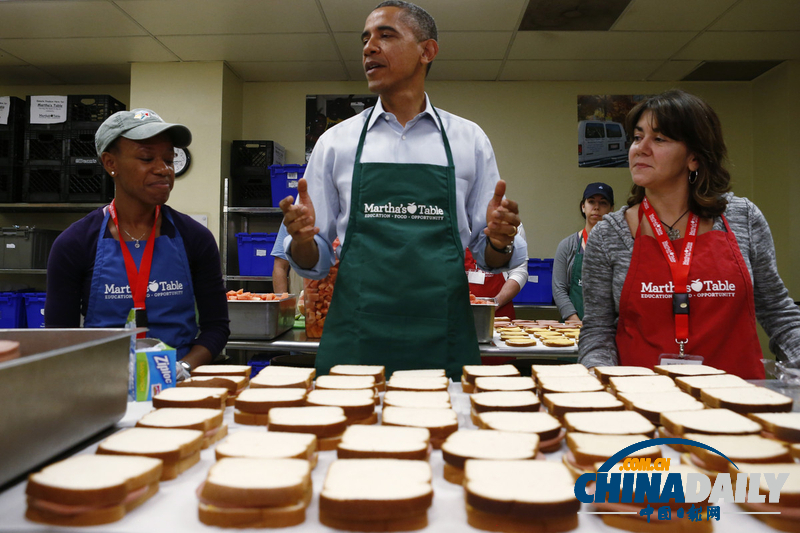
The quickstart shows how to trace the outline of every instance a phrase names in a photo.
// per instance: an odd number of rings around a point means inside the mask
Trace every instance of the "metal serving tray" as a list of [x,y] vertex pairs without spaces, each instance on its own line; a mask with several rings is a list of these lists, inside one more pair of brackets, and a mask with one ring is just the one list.
[[269,301],[251,300],[228,300],[228,307],[230,322],[230,340],[246,340],[251,339],[266,340],[273,339],[293,327],[297,298],[292,294],[286,299]]
[[131,330],[127,329],[0,329],[0,339],[15,340],[21,343],[22,356],[18,359],[0,363],[0,388],[3,398],[0,413],[0,486],[118,422],[125,414],[127,406],[128,366]]
[[494,333],[494,318],[497,305],[495,298],[479,298],[471,304],[473,312],[476,331],[479,343],[487,343],[492,341]]

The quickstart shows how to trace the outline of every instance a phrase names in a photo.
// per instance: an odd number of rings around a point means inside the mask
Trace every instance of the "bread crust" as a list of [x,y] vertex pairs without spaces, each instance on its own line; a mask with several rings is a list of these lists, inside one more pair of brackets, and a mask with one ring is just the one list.
[[211,379],[205,379],[201,381],[183,381],[176,384],[177,387],[207,387],[226,388],[230,395],[234,395],[240,390],[246,388],[249,381],[248,377],[243,384],[244,386],[240,389],[235,381],[228,379],[224,376],[214,376],[200,375],[195,377],[207,377]]
[[312,493],[309,489],[301,501],[291,505],[272,507],[250,508],[222,508],[202,503],[198,507],[198,517],[203,524],[221,527],[246,528],[276,528],[289,527],[301,524],[305,521],[305,511],[311,499]]
[[320,406],[325,407],[334,406],[342,408],[346,417],[348,418],[348,422],[368,418],[373,414],[375,414],[375,403],[372,399],[367,403],[359,405],[339,405],[331,403],[316,403],[307,399],[306,400],[304,405],[313,406]]
[[272,423],[268,424],[267,431],[278,431],[300,433],[310,433],[315,435],[320,439],[331,437],[341,437],[347,426],[347,419],[330,424],[324,425],[295,425]]
[[392,459],[415,460],[422,460],[426,461],[429,459],[430,445],[426,445],[420,449],[409,451],[388,451],[366,450],[361,450],[344,448],[340,443],[336,449],[338,459]]
[[476,494],[470,491],[468,485],[465,488],[465,497],[467,505],[471,506],[475,509],[488,513],[512,516],[525,520],[539,520],[547,517],[574,514],[577,518],[577,513],[580,509],[582,503],[574,498],[559,502],[542,503],[515,501],[501,501]]
[[296,400],[272,401],[249,401],[236,398],[235,408],[243,412],[250,414],[267,414],[271,408],[280,407],[297,407],[306,405],[305,398],[300,398]]
[[207,408],[223,410],[225,409],[228,395],[226,393],[218,397],[211,397],[190,401],[169,400],[161,399],[154,397],[152,402],[155,409],[169,407],[180,408]]
[[578,514],[559,517],[550,517],[538,519],[534,522],[513,516],[486,512],[467,504],[466,507],[468,524],[477,529],[488,531],[504,533],[555,533],[572,530],[578,527]]
[[378,414],[374,410],[374,405],[373,410],[369,416],[361,418],[362,417],[348,417],[347,421],[348,425],[354,424],[367,425],[372,425],[377,424],[378,420]]
[[198,450],[195,454],[175,462],[164,462],[161,480],[164,481],[174,479],[180,474],[192,467],[200,461],[200,451]]
[[[392,499],[388,500],[373,499],[367,500],[341,500],[330,498],[323,492],[319,497],[319,504],[320,516],[324,514],[330,518],[361,523],[363,521],[369,522],[374,521],[392,521],[401,520],[409,516],[416,516],[427,513],[427,509],[432,505],[433,493],[431,488],[426,494],[399,500]],[[353,517],[358,517],[358,520],[353,520]]]
[[675,519],[667,521],[652,520],[648,523],[645,519],[631,515],[601,515],[603,522],[608,526],[619,529],[639,533],[710,533],[714,530],[712,522],[708,521],[691,522],[685,519]]
[[542,398],[542,403],[547,409],[550,414],[562,420],[565,414],[569,412],[581,412],[620,411],[625,410],[625,405],[620,401],[618,405],[607,407],[579,406],[565,406],[554,404],[552,399],[548,394],[544,394]]
[[445,480],[451,483],[458,485],[463,485],[464,476],[463,461],[460,468],[449,463],[445,462],[443,472],[443,476]]
[[220,508],[211,504],[207,507],[223,509],[222,505],[230,505],[238,509],[258,509],[293,506],[299,503],[304,503],[304,508],[310,500],[312,491],[310,478],[308,474],[303,480],[292,486],[283,486],[271,488],[242,488],[218,485],[207,479],[199,489],[199,493],[203,500],[220,503]]
[[337,436],[325,437],[318,437],[317,444],[319,451],[329,451],[336,450],[342,439],[342,435],[341,434]]
[[744,404],[719,398],[713,396],[714,392],[722,389],[709,389],[701,391],[701,401],[711,408],[725,408],[744,415],[751,413],[778,412],[788,412],[792,410],[793,402],[791,398],[785,397],[785,401],[776,399],[776,402],[760,404]]
[[268,413],[256,413],[244,412],[237,409],[234,412],[234,422],[244,425],[260,425],[267,426],[268,424],[269,417]]
[[326,526],[336,529],[348,531],[371,532],[385,532],[414,531],[426,528],[428,524],[427,512],[420,514],[408,516],[396,519],[382,520],[361,520],[345,519],[330,515],[322,510],[320,510],[319,517],[321,523]]
[[462,387],[462,391],[465,393],[470,394],[474,392],[474,384],[467,381],[466,382],[466,377],[462,375],[461,382]]
[[[185,459],[199,453],[202,448],[204,438],[203,434],[197,434],[196,438],[182,444],[176,449],[164,452],[144,453],[136,451],[127,451],[117,450],[109,447],[108,439],[114,439],[114,434],[99,444],[96,453],[102,455],[139,456],[149,457],[162,460],[165,464],[172,463]],[[145,431],[153,428],[145,428],[140,431]],[[163,472],[162,479],[168,479],[163,477]]]

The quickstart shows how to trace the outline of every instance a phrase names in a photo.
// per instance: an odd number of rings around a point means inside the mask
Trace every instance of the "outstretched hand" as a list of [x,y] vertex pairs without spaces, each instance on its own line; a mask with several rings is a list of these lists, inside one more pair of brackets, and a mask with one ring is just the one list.
[[294,202],[295,197],[289,196],[280,201],[279,206],[284,214],[284,220],[283,222],[287,229],[288,234],[292,237],[294,243],[301,245],[309,241],[313,241],[314,236],[320,231],[318,227],[315,227],[315,212],[313,204],[307,190],[307,183],[304,177],[298,181],[297,193],[299,199],[297,203]]
[[517,233],[520,222],[518,204],[504,197],[506,189],[506,185],[505,181],[499,180],[496,185],[494,194],[487,207],[487,226],[484,231],[493,246],[498,249],[503,248],[512,243]]

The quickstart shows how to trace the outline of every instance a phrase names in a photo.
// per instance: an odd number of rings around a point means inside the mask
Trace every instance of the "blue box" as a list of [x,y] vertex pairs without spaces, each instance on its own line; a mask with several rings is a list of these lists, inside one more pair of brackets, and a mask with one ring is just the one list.
[[27,321],[27,328],[45,328],[44,311],[46,297],[46,293],[25,293],[24,295],[25,309]]
[[532,258],[528,260],[528,279],[526,284],[513,300],[514,303],[519,304],[551,305],[553,303],[552,284],[553,264],[555,259],[536,259]]
[[0,292],[0,328],[24,328],[26,324],[25,319],[25,310],[23,293]]
[[238,249],[239,265],[239,276],[271,276],[273,271],[274,259],[270,254],[273,248],[277,237],[277,233],[236,233]]
[[273,165],[269,167],[272,202],[272,207],[279,207],[279,202],[290,195],[296,198],[297,192],[297,183],[304,175],[306,169],[306,165],[301,165],[291,164],[289,165]]

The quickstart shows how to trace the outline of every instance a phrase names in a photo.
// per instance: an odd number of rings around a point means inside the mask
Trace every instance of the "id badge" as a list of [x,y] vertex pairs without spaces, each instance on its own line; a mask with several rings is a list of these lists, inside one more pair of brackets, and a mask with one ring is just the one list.
[[659,365],[665,365],[688,364],[699,365],[703,364],[704,359],[703,356],[693,355],[689,355],[687,354],[682,356],[678,354],[660,354]]
[[471,284],[483,285],[485,282],[485,273],[481,271],[470,271],[466,274],[468,274],[468,282]]

